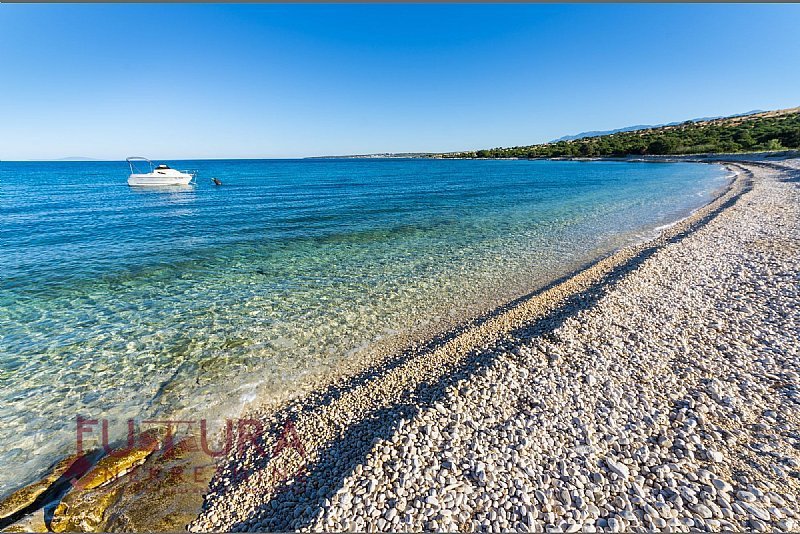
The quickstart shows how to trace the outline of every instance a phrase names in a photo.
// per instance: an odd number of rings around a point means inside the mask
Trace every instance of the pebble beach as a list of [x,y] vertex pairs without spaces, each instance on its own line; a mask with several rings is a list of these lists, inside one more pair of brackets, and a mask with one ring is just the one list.
[[790,531],[800,529],[800,367],[797,348],[800,330],[800,159],[772,162],[729,163],[737,178],[717,200],[665,231],[655,240],[625,249],[583,271],[434,340],[331,383],[281,409],[255,412],[273,437],[260,445],[274,453],[265,459],[251,448],[229,454],[212,480],[200,516],[188,526],[190,530],[417,531],[530,531],[534,532],[621,531]]

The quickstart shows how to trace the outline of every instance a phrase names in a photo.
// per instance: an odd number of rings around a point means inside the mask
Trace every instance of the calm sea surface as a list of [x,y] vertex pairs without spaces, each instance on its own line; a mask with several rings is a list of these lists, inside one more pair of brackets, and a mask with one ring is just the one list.
[[[0,163],[0,466],[0,495],[39,476],[56,459],[75,450],[75,417],[79,415],[124,423],[126,418],[185,415],[194,418],[223,413],[234,414],[258,395],[283,394],[309,375],[323,373],[386,337],[465,316],[535,288],[621,246],[640,240],[702,205],[727,181],[724,169],[712,165],[594,162],[391,160],[236,160],[171,162],[175,168],[198,170],[198,184],[184,189],[138,190],[126,186],[128,167],[124,162]],[[219,177],[224,185],[216,188],[210,177]]]

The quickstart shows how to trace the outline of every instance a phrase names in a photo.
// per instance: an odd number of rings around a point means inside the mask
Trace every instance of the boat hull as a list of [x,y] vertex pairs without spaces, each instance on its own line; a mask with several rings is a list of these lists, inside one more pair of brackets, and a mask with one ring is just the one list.
[[191,181],[193,177],[191,174],[179,173],[169,175],[153,174],[131,174],[128,179],[128,185],[140,187],[158,187],[176,185],[188,185]]

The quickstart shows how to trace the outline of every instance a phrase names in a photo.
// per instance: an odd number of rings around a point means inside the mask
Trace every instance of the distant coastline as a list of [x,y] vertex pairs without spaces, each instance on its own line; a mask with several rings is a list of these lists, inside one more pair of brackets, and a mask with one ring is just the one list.
[[742,154],[780,153],[800,149],[800,107],[780,110],[751,112],[723,117],[696,119],[656,126],[632,126],[604,132],[587,132],[573,136],[566,136],[550,142],[530,145],[438,153],[430,152],[384,153],[337,156],[324,156],[329,159],[404,158],[470,159],[541,159],[554,158],[561,159],[614,158],[669,156],[713,157]]
[[800,149],[791,149],[787,150],[743,152],[735,153],[717,153],[713,152],[693,154],[671,155],[655,155],[599,156],[592,157],[570,156],[538,157],[534,158],[516,157],[443,157],[439,154],[411,153],[328,156],[318,156],[303,158],[308,160],[319,159],[340,159],[344,160],[357,159],[440,159],[463,160],[522,160],[527,159],[533,161],[539,160],[558,161],[609,161],[632,162],[698,162],[729,161],[734,160],[749,161],[767,159],[788,159],[800,157]]

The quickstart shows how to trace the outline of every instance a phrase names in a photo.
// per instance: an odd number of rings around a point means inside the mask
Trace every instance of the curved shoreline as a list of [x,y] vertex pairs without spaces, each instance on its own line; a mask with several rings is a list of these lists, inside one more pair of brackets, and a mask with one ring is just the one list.
[[[658,238],[625,248],[572,275],[556,281],[537,292],[520,298],[427,344],[415,347],[396,357],[313,393],[275,413],[255,412],[272,429],[280,428],[281,421],[291,418],[307,452],[304,458],[287,456],[262,463],[248,455],[230,458],[215,477],[201,517],[191,525],[192,530],[251,529],[282,530],[299,528],[308,523],[295,517],[294,513],[300,503],[312,510],[324,505],[338,490],[337,482],[366,459],[375,439],[386,438],[396,430],[396,421],[410,419],[415,414],[435,405],[445,389],[462,379],[481,371],[501,353],[515,348],[521,339],[547,335],[568,317],[593,305],[614,284],[667,244],[680,240],[705,224],[731,205],[751,187],[751,172],[733,163],[742,171],[717,198],[688,217],[662,232]],[[269,471],[290,472],[305,465],[305,486],[315,488],[311,493],[271,475]],[[243,469],[255,475],[234,485],[235,473]],[[365,441],[364,433],[373,437]],[[298,513],[309,520],[303,510]]]
[[[201,518],[192,523],[193,529],[266,528],[272,531],[295,527],[293,523],[277,521],[274,516],[266,524],[260,503],[243,504],[241,495],[256,492],[258,500],[279,511],[298,502],[296,492],[285,487],[286,477],[272,476],[272,472],[290,473],[299,466],[305,465],[316,488],[313,497],[306,496],[304,502],[311,508],[321,505],[336,492],[335,482],[361,463],[372,447],[372,441],[364,442],[361,433],[366,432],[378,438],[393,433],[396,419],[406,419],[435,404],[447,387],[486,368],[500,353],[516,349],[521,339],[547,335],[569,316],[590,307],[618,281],[667,244],[678,241],[704,225],[732,204],[751,187],[751,173],[737,163],[730,164],[743,170],[715,199],[663,231],[659,237],[626,247],[538,290],[508,303],[423,343],[414,343],[401,353],[389,352],[379,361],[361,361],[359,369],[332,377],[308,394],[287,401],[280,406],[266,405],[250,412],[268,428],[273,441],[263,444],[271,450],[286,420],[292,420],[306,453],[303,457],[285,455],[264,462],[246,451],[243,457],[230,456],[212,482]],[[107,510],[128,516],[127,528],[182,527],[181,518],[190,516],[192,508],[200,503],[195,499],[177,504],[184,510],[173,518],[174,523],[153,522],[154,502],[140,507],[128,500],[120,511],[120,503],[112,503]],[[230,476],[243,468],[252,475],[242,482]],[[335,471],[335,475],[315,478],[315,469],[322,472]],[[230,501],[237,502],[236,510],[225,509]],[[347,458],[331,466],[332,458]],[[231,481],[243,487],[235,489]],[[155,516],[164,515],[156,509]]]
[[666,232],[684,223],[690,223],[725,196],[730,194],[740,173],[730,168],[739,166],[734,163],[730,165],[723,161],[704,161],[699,163],[720,165],[732,172],[726,177],[726,183],[714,190],[708,202],[692,210],[684,216],[674,221],[638,234],[646,236],[634,242],[584,260],[577,261],[563,273],[545,282],[534,284],[532,289],[499,299],[495,299],[473,306],[469,312],[457,318],[428,323],[411,331],[400,332],[386,337],[373,346],[357,351],[357,356],[328,371],[325,375],[311,377],[309,381],[300,383],[298,387],[302,392],[298,395],[260,399],[254,404],[243,408],[242,415],[254,414],[263,415],[268,412],[281,410],[285,411],[296,404],[303,404],[308,399],[316,397],[320,391],[330,388],[335,389],[360,378],[379,373],[396,361],[427,351],[435,350],[442,344],[471,330],[484,322],[566,283],[581,276],[586,271],[602,264],[608,269],[617,263],[620,254],[646,247],[667,235]]
[[[540,532],[610,531],[796,531],[798,518],[800,446],[800,363],[796,339],[800,338],[800,198],[800,163],[796,160],[781,170],[752,166],[752,189],[683,238],[671,241],[622,278],[591,305],[501,352],[484,369],[449,386],[439,400],[401,423],[402,427],[373,445],[365,458],[340,480],[335,494],[307,516],[296,508],[288,526],[316,531],[359,530],[527,531]],[[275,516],[291,517],[291,506],[281,515],[267,509],[257,526],[273,527]],[[307,493],[296,491],[302,504]]]

